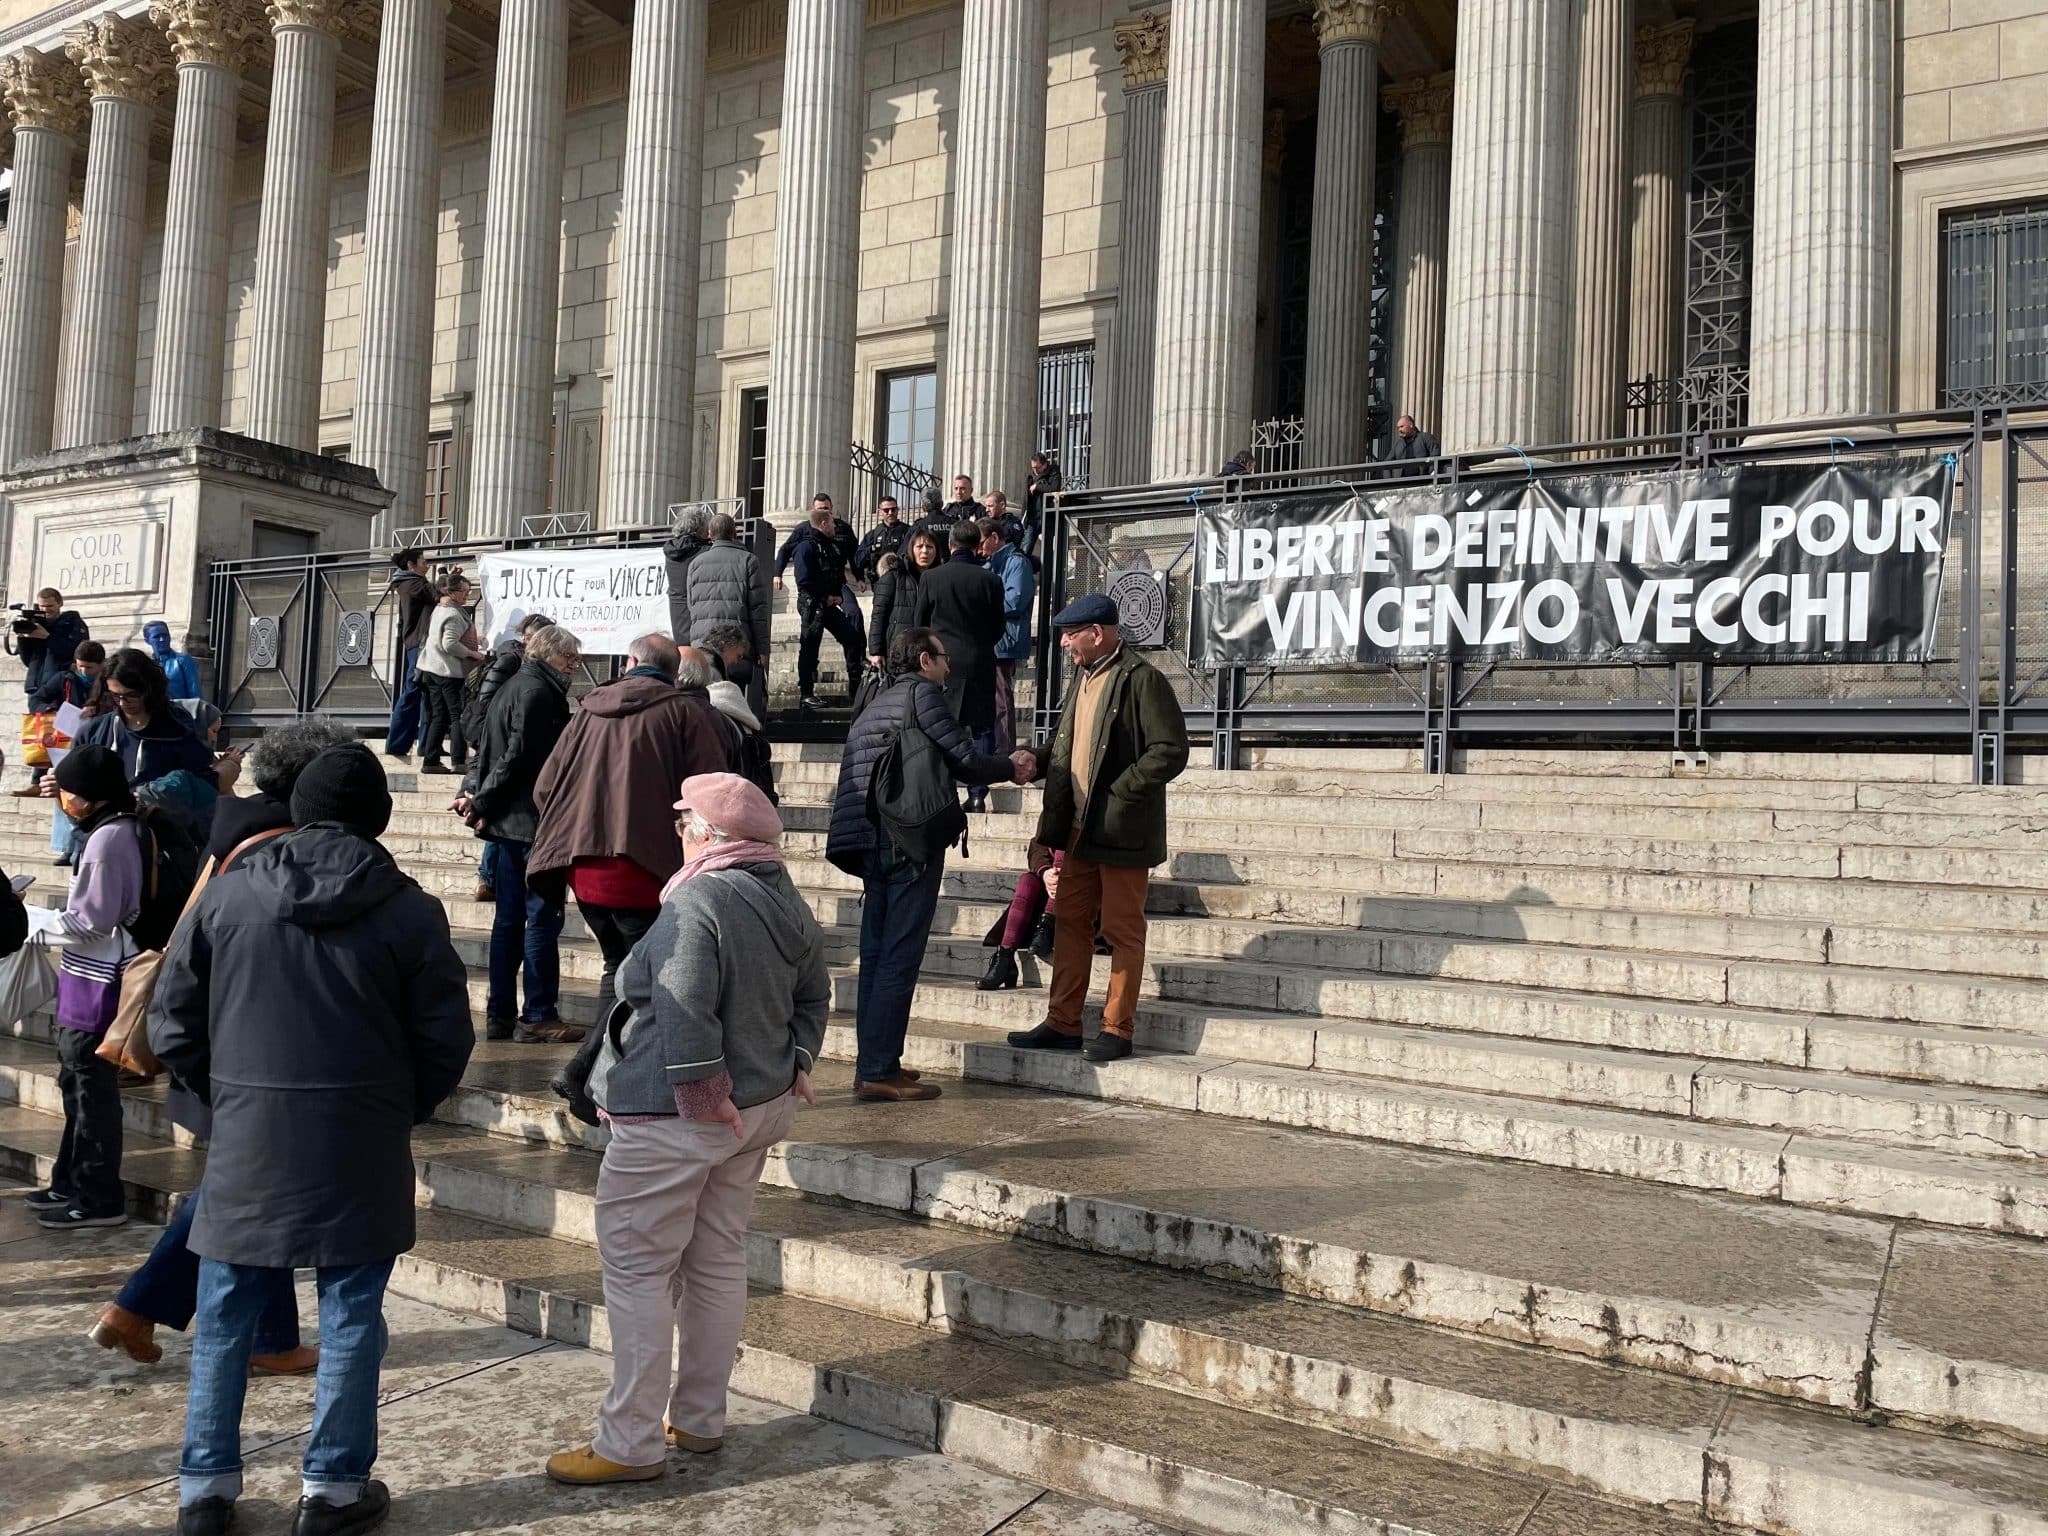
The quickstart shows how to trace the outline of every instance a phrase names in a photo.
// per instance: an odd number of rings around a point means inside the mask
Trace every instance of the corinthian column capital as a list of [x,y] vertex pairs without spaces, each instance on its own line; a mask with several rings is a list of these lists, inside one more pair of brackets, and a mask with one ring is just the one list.
[[1401,0],[1316,0],[1314,18],[1319,47],[1326,48],[1342,43],[1361,42],[1377,45],[1381,43],[1387,23],[1403,9]]
[[262,46],[268,30],[262,7],[254,0],[156,0],[150,11],[151,20],[165,33],[178,63],[216,65],[239,73]]
[[171,77],[175,64],[163,35],[143,17],[100,16],[86,22],[68,40],[65,49],[78,68],[93,97],[110,97],[152,103]]
[[1426,145],[1446,144],[1450,141],[1454,95],[1454,77],[1449,71],[1433,76],[1410,79],[1389,87],[1381,94],[1384,104],[1399,116],[1404,148],[1411,149]]
[[1155,11],[1117,22],[1114,31],[1115,45],[1122,61],[1126,91],[1164,83],[1167,77],[1170,18],[1167,12]]
[[1636,75],[1635,94],[1637,98],[1674,97],[1682,94],[1683,81],[1692,54],[1695,28],[1693,21],[1685,20],[1663,27],[1640,27],[1635,34],[1634,55]]
[[87,106],[87,95],[77,67],[65,55],[22,52],[0,59],[0,96],[4,96],[11,119],[16,129],[46,129],[76,137],[83,129]]
[[359,8],[350,0],[264,0],[264,8],[273,31],[292,26],[303,27],[330,33],[338,37],[353,31],[358,23],[354,12]]

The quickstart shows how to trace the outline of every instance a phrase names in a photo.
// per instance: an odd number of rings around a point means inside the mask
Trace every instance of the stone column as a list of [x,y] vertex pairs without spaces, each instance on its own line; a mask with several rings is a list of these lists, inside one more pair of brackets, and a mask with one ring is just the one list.
[[1887,409],[1890,359],[1888,346],[1891,209],[1892,6],[1868,0],[1764,0],[1760,13],[1749,420],[1757,425],[1879,413]]
[[952,228],[952,270],[939,467],[942,475],[968,474],[978,489],[1015,486],[1036,443],[1038,333],[1043,206],[1048,20],[1048,0],[978,0],[966,9],[961,61]]
[[667,506],[689,499],[697,348],[701,142],[708,21],[706,0],[641,0],[635,12],[621,207],[611,427],[613,447],[603,507],[604,524],[665,523]]
[[330,182],[338,52],[345,0],[265,0],[274,35],[274,59],[253,294],[249,435],[292,448],[317,453],[330,223]]
[[468,535],[476,539],[515,536],[525,518],[546,512],[559,301],[560,229],[567,72],[567,0],[509,0],[501,9],[482,267]]
[[1104,486],[1144,483],[1150,472],[1151,399],[1159,250],[1159,198],[1168,59],[1169,12],[1155,11],[1117,22],[1114,36],[1122,63],[1125,100],[1124,185],[1114,346],[1106,391],[1096,397],[1105,416],[1105,440],[1098,450],[1096,480]]
[[1408,413],[1426,430],[1440,432],[1444,365],[1443,341],[1450,189],[1453,77],[1446,73],[1429,78],[1410,80],[1387,90],[1387,103],[1400,119],[1403,147],[1399,206],[1396,213],[1391,315],[1393,325],[1392,408],[1396,416]]
[[363,253],[362,321],[353,426],[352,458],[374,470],[394,499],[374,524],[374,537],[381,545],[395,527],[415,524],[423,507],[434,319],[441,123],[448,0],[385,0],[380,28],[377,90],[373,110]]
[[1173,15],[1174,47],[1168,86],[1161,202],[1157,339],[1154,356],[1152,479],[1170,480],[1210,476],[1249,436],[1255,317],[1260,156],[1264,85],[1266,7],[1261,0],[1178,0]]
[[177,96],[164,231],[147,429],[152,433],[221,425],[230,224],[241,72],[264,30],[262,14],[250,0],[159,0],[150,15],[168,36],[177,61]]
[[1464,0],[1458,17],[1445,335],[1446,378],[1442,440],[1447,453],[1554,443],[1562,436],[1572,91],[1571,42],[1574,0]]
[[1633,94],[1631,0],[1577,0],[1578,82],[1575,94],[1575,214],[1572,225],[1572,324],[1567,435],[1575,441],[1590,442],[1615,438],[1621,432],[1625,354],[1624,264],[1629,244],[1629,117]]
[[[1682,217],[1686,150],[1682,91],[1693,38],[1692,21],[1638,30],[1635,47],[1635,102],[1632,126],[1633,150],[1628,380],[1674,380],[1680,371],[1680,342],[1683,305]],[[1645,414],[1643,429],[1654,434],[1676,430],[1675,412],[1658,407]]]
[[86,179],[81,209],[72,311],[64,358],[64,397],[55,446],[68,447],[128,438],[133,426],[142,249],[145,235],[149,141],[155,101],[171,75],[171,57],[162,35],[144,19],[106,15],[85,23],[67,46],[92,95]]
[[1286,107],[1274,106],[1266,110],[1261,140],[1257,258],[1258,264],[1254,305],[1254,358],[1250,406],[1255,425],[1278,416],[1278,386],[1277,369],[1278,291],[1282,238],[1281,224],[1282,174],[1290,128]]
[[1379,93],[1380,42],[1397,6],[1384,0],[1316,0],[1314,15],[1321,67],[1312,210],[1304,412],[1305,462],[1310,465],[1353,465],[1367,458],[1370,384],[1370,300],[1374,247],[1374,180]]
[[806,513],[813,491],[824,490],[843,508],[849,476],[856,314],[862,122],[865,118],[860,56],[865,18],[863,0],[789,0],[783,88],[768,411],[766,508],[779,533],[787,534]]
[[20,458],[49,450],[53,437],[68,201],[75,140],[85,125],[85,92],[75,68],[62,56],[22,52],[0,60],[0,85],[14,129],[13,172],[4,268],[0,268],[0,419],[0,473],[12,468]]

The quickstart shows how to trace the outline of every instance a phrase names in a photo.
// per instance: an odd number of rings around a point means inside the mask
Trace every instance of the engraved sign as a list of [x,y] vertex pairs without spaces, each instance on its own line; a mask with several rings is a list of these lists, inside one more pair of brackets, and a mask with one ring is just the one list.
[[163,527],[156,518],[137,516],[89,521],[66,518],[40,525],[36,584],[55,588],[69,599],[149,593],[157,589]]

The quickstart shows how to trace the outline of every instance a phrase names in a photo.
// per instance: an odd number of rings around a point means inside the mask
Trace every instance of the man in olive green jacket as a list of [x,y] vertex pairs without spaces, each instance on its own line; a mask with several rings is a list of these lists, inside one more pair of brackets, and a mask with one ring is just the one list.
[[1113,958],[1101,1032],[1085,1048],[1091,1062],[1128,1057],[1146,949],[1145,905],[1150,869],[1166,861],[1166,787],[1187,766],[1188,744],[1183,711],[1165,677],[1121,641],[1116,604],[1104,595],[1078,598],[1052,620],[1075,671],[1048,760],[1039,764],[1046,788],[1030,860],[1033,870],[1047,867],[1055,849],[1066,851],[1059,879],[1054,960],[1047,1018],[1038,1026],[1007,1037],[1016,1048],[1080,1049],[1082,1012],[1090,985],[1097,919]]

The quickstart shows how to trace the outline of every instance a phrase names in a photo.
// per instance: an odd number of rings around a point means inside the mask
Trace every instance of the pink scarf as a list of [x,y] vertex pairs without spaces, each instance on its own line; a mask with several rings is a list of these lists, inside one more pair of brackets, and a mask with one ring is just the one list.
[[682,867],[663,889],[662,898],[664,902],[683,884],[700,874],[746,864],[773,863],[780,865],[784,862],[783,853],[777,845],[758,841],[732,841],[712,845]]

